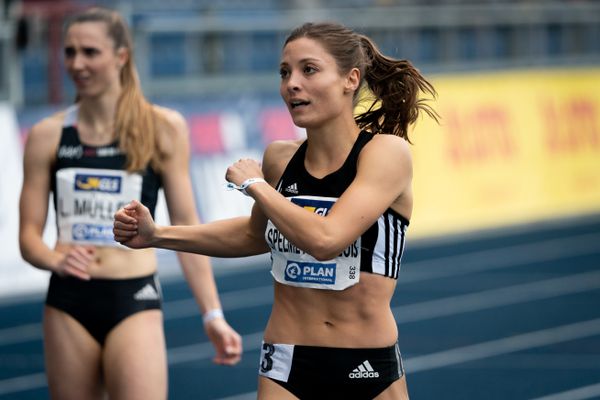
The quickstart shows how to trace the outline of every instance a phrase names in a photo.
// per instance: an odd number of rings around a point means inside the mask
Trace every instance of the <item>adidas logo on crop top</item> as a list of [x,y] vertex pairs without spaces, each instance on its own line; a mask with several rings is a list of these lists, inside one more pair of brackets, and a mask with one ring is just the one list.
[[126,158],[119,148],[117,142],[102,146],[90,146],[81,142],[76,124],[78,112],[78,105],[69,108],[66,112],[60,140],[52,173],[52,188],[57,219],[59,241],[66,243],[76,243],[118,247],[122,245],[114,241],[112,230],[114,213],[120,208],[134,199],[141,201],[154,214],[161,181],[159,175],[149,167],[142,173],[129,173],[124,170]]
[[[410,221],[389,208],[378,219],[364,234],[333,260],[321,262],[297,248],[285,238],[272,222],[268,221],[265,237],[271,249],[272,267],[271,273],[278,282],[292,286],[336,290],[342,290],[359,282],[360,273],[371,273],[397,279],[405,242],[405,233]],[[373,134],[361,132],[344,164],[340,169],[321,179],[314,178],[305,170],[304,161],[307,145],[306,141],[301,145],[289,162],[277,186],[277,190],[295,204],[320,215],[326,215],[332,206],[355,178],[357,161],[361,150],[372,138]]]

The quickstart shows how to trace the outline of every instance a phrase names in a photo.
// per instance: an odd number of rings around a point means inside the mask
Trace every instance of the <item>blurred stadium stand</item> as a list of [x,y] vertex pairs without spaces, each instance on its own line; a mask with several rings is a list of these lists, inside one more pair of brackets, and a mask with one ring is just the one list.
[[177,0],[82,1],[4,0],[0,31],[0,100],[7,100],[18,106],[68,103],[73,97],[73,89],[63,72],[60,38],[64,16],[76,9],[93,4],[101,4],[119,9],[129,20],[135,34],[136,58],[146,93],[154,99],[163,97],[176,98],[215,94],[238,95],[245,92],[276,93],[277,67],[282,42],[291,28],[305,21],[337,20],[372,36],[387,55],[410,59],[422,70],[429,73],[566,65],[600,65],[600,1],[486,0],[475,1],[459,0],[336,0],[330,1],[220,0]]

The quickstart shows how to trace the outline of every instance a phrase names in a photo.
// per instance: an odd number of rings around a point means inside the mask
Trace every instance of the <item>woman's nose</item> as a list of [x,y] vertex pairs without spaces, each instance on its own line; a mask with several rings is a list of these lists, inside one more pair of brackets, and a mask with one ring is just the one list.
[[298,81],[294,76],[295,75],[290,75],[290,76],[286,84],[286,88],[288,92],[293,93],[291,92],[296,92],[300,90],[300,85]]
[[75,53],[71,58],[71,67],[74,69],[79,69],[83,68],[84,64],[84,58],[81,54],[77,53]]

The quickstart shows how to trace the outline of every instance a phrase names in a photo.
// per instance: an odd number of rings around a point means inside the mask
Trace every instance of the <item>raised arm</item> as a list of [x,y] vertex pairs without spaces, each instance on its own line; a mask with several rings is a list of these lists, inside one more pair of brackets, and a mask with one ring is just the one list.
[[[179,135],[178,141],[185,141],[174,159],[169,162],[174,164],[171,172],[166,172],[168,176],[164,186],[171,215],[171,226],[157,226],[152,219],[147,208],[138,202],[133,201],[115,214],[114,232],[115,240],[131,248],[153,247],[217,257],[241,257],[262,254],[269,250],[264,238],[266,219],[260,209],[253,207],[251,215],[222,220],[204,224],[199,223],[193,203],[186,203],[192,194],[187,163],[188,146],[184,135]],[[186,204],[175,206],[175,203],[180,204],[185,197]],[[178,192],[188,192],[185,196],[180,196]],[[187,175],[186,179],[181,179],[183,175]]]
[[[367,230],[386,209],[391,207],[409,219],[412,206],[410,190],[412,175],[412,163],[408,143],[399,137],[388,135],[377,135],[361,150],[356,178],[331,209],[327,216],[317,215],[291,203],[269,185],[263,184],[253,184],[247,190],[264,213],[293,244],[320,260],[327,260],[336,256]],[[259,173],[258,164],[251,160],[241,160],[228,170],[228,179],[238,184]],[[271,157],[267,151],[266,159]]]
[[242,257],[265,253],[268,249],[262,234],[266,225],[265,217],[254,205],[251,217],[247,216],[228,219],[198,225],[186,226],[181,225],[159,226],[154,223],[148,209],[137,201],[133,201],[115,213],[114,234],[115,240],[131,248],[141,248],[152,247],[184,252],[196,253],[214,257]]

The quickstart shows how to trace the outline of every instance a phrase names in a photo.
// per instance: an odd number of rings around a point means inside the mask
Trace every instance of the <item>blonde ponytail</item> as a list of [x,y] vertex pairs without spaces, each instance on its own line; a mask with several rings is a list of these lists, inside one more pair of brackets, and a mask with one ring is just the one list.
[[149,165],[158,170],[161,166],[162,156],[159,140],[159,130],[167,125],[164,120],[154,109],[144,96],[142,91],[134,61],[133,45],[130,33],[126,24],[122,17],[115,11],[100,7],[93,7],[69,19],[66,25],[66,30],[75,23],[94,22],[101,22],[106,25],[108,34],[114,43],[114,51],[123,48],[128,51],[128,58],[121,70],[120,77],[122,89],[117,105],[114,124],[116,137],[119,143],[120,149],[126,154],[126,170],[131,171],[142,171]]

